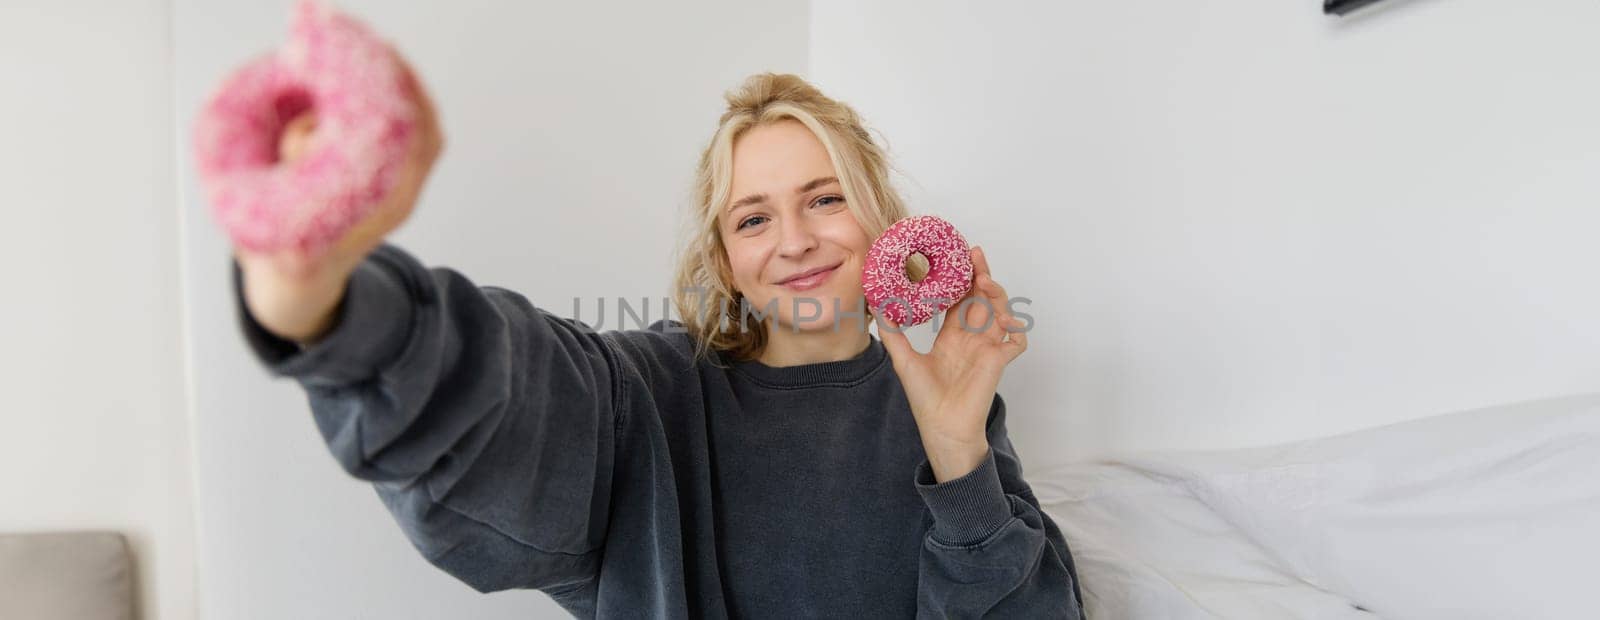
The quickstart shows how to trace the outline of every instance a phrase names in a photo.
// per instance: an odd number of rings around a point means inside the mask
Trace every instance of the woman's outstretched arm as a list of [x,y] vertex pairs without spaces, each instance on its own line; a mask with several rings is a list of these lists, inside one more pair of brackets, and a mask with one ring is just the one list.
[[480,591],[522,588],[561,590],[579,585],[596,576],[608,521],[618,433],[628,414],[619,397],[625,379],[613,347],[585,324],[548,314],[511,290],[478,286],[451,268],[427,268],[401,248],[385,242],[365,258],[350,276],[329,331],[304,348],[261,327],[244,302],[241,268],[234,262],[234,289],[239,322],[254,353],[273,375],[294,378],[305,391],[316,424],[337,462],[353,476],[371,482],[412,543],[429,561]]

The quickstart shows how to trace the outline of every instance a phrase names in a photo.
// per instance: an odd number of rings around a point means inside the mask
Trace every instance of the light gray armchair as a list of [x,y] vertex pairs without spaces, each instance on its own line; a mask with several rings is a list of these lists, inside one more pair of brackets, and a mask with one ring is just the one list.
[[120,533],[103,531],[0,534],[0,617],[36,620],[129,620],[134,619],[134,566],[127,542]]

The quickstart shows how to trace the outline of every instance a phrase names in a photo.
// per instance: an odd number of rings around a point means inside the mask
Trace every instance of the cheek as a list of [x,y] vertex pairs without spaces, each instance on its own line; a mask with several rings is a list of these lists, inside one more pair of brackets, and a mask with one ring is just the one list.
[[863,260],[870,247],[872,240],[867,236],[865,231],[853,217],[846,213],[839,219],[839,224],[833,231],[832,236],[837,244],[849,250],[859,260]]
[[852,250],[859,259],[864,261],[867,254],[870,249],[872,240],[865,236],[865,234],[858,228],[852,240]]
[[729,263],[736,283],[743,287],[751,285],[760,277],[760,252],[748,242],[742,243],[736,242],[726,246]]

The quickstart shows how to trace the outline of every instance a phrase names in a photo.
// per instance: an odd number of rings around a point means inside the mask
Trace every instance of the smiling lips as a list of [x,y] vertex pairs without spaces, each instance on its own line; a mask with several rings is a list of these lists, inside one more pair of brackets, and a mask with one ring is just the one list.
[[817,287],[829,278],[835,272],[840,265],[836,264],[832,266],[808,270],[784,280],[778,283],[792,290],[808,290]]

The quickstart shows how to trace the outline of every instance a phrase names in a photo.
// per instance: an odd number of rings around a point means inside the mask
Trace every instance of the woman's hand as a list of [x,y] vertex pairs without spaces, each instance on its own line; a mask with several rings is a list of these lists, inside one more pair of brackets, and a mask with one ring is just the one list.
[[947,310],[931,350],[925,354],[915,351],[901,328],[878,315],[879,332],[906,393],[936,480],[943,482],[964,476],[981,464],[989,449],[985,425],[1004,368],[1027,348],[1027,341],[1022,322],[1010,314],[1005,289],[993,280],[981,247],[970,250],[974,266],[974,283],[967,296]]
[[[443,137],[432,100],[408,63],[396,51],[395,56],[417,106],[418,120],[407,157],[394,186],[378,206],[325,251],[311,256],[293,248],[261,254],[237,247],[233,250],[241,268],[246,306],[261,326],[281,337],[306,344],[316,341],[331,328],[348,279],[363,259],[410,215],[427,177],[443,148]],[[308,113],[290,121],[280,138],[279,151],[284,161],[291,162],[303,155],[316,138],[316,117]]]

